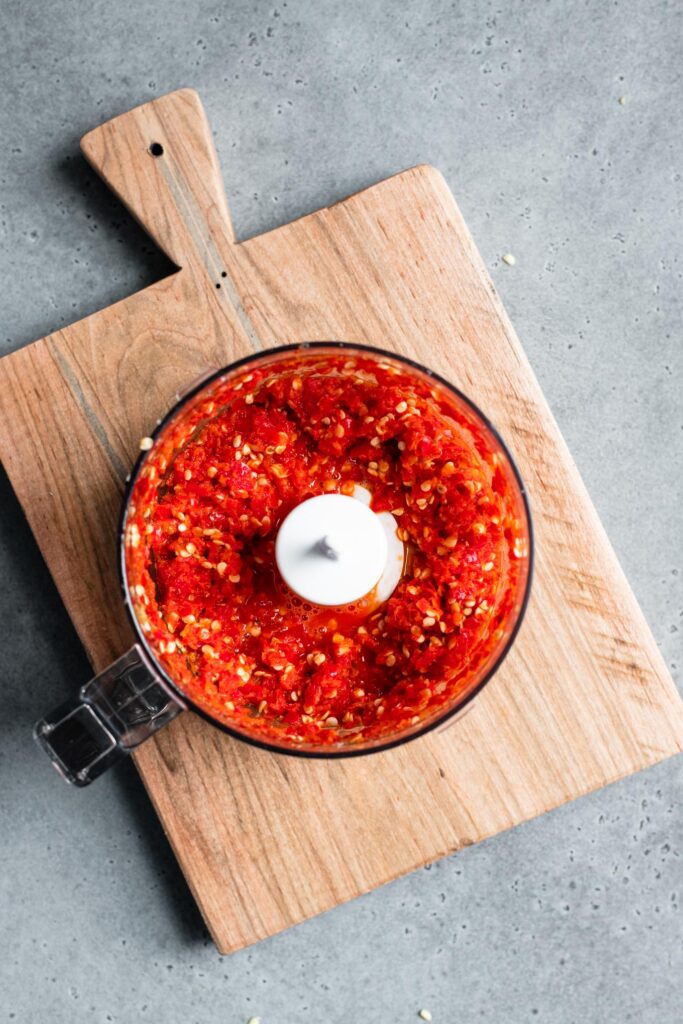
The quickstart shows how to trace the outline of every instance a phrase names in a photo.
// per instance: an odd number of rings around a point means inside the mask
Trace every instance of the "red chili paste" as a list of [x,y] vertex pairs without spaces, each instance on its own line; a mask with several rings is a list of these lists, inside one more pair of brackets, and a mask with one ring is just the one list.
[[[135,611],[153,651],[176,684],[210,716],[252,736],[294,747],[363,745],[414,729],[471,691],[504,645],[518,612],[528,571],[526,519],[516,482],[492,435],[450,391],[406,367],[366,354],[312,351],[251,366],[210,386],[164,430],[145,460],[134,485],[126,525],[126,568]],[[357,483],[371,491],[374,511],[392,511],[407,552],[404,575],[391,597],[378,608],[371,598],[337,610],[310,606],[288,591],[275,566],[274,546],[279,524],[295,505],[322,492],[352,493]]]

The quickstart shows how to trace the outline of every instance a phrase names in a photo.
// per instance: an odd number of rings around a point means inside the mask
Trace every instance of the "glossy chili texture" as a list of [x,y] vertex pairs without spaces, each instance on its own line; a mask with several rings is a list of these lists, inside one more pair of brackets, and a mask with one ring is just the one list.
[[[447,390],[405,367],[368,355],[313,351],[251,368],[216,383],[162,433],[147,456],[133,488],[126,524],[126,572],[137,618],[155,655],[176,684],[209,715],[250,735],[292,746],[354,745],[409,731],[467,694],[502,647],[519,608],[528,567],[527,528],[515,478],[483,425]],[[371,491],[374,511],[392,511],[407,552],[404,574],[392,596],[380,607],[369,597],[353,606],[327,610],[304,603],[286,589],[275,567],[274,544],[280,522],[295,505],[317,493],[351,493],[357,483]]]

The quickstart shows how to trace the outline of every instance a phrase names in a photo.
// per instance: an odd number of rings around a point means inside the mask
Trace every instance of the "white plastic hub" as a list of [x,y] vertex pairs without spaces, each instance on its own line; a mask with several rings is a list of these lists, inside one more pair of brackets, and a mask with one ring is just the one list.
[[275,552],[278,569],[287,585],[301,598],[314,604],[325,606],[341,606],[361,599],[376,587],[387,567],[388,549],[386,524],[361,500],[341,494],[325,494],[306,500],[294,508],[281,524],[276,540]]

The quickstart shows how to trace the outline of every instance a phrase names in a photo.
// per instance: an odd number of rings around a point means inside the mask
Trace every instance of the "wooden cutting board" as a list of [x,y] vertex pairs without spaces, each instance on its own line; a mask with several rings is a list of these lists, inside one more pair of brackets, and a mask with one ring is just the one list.
[[389,752],[343,762],[301,760],[256,750],[223,734],[187,712],[136,753],[137,766],[219,950],[234,950],[672,754],[683,747],[683,706],[450,192],[439,173],[428,165],[413,168],[337,204],[247,242],[235,243],[208,124],[196,93],[182,89],[97,127],[81,141],[85,156],[179,268],[177,274],[0,360],[0,454],[53,576],[96,670],[122,653],[133,640],[119,597],[115,564],[116,524],[123,485],[142,436],[195,377],[253,351],[302,340],[343,339],[395,349],[433,368],[464,390],[494,421],[510,445],[529,488],[537,535],[537,565],[532,599],[517,643],[500,672],[456,725]]

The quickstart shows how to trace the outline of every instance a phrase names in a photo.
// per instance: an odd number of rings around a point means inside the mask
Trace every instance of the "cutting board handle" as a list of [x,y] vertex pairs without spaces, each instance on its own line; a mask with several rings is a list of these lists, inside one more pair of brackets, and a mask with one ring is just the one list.
[[234,239],[220,170],[208,122],[199,96],[192,89],[182,89],[140,106],[101,125],[81,138],[81,148],[86,158],[164,252],[180,267],[195,263],[217,275]]

